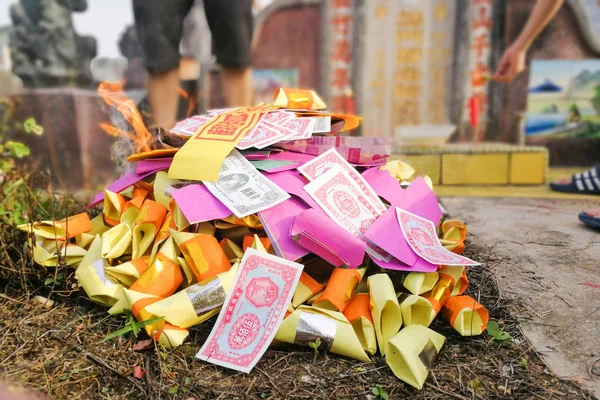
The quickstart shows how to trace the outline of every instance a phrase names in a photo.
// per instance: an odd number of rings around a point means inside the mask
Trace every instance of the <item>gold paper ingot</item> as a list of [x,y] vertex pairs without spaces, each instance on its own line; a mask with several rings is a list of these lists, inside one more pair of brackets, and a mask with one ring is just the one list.
[[421,325],[412,325],[404,328],[386,343],[386,361],[396,376],[404,382],[420,390],[423,386],[430,370],[439,352],[445,341],[445,337],[428,328]]
[[96,236],[87,253],[75,271],[75,275],[80,285],[91,300],[106,305],[111,306],[119,301],[123,296],[123,287],[105,276],[105,261],[101,254],[102,246],[102,241],[100,236]]
[[187,263],[183,257],[178,257],[178,262],[181,268],[183,281],[182,283],[182,287],[187,287],[198,282],[197,279],[192,270]]
[[[35,246],[33,248],[33,256],[35,262],[41,265],[49,267],[54,267],[58,265],[59,261],[69,266],[79,264],[88,252],[85,249],[77,245],[58,240],[46,239],[37,241]],[[60,258],[57,254],[60,248]]]
[[170,203],[172,199],[171,194],[168,192],[173,189],[173,185],[182,182],[174,179],[169,179],[167,172],[163,171],[158,171],[156,175],[154,183],[153,188],[154,197],[155,201],[167,208],[170,208]]
[[121,216],[126,200],[121,194],[112,192],[105,189],[104,192],[104,205],[103,212],[105,225],[113,227],[121,223]]
[[102,257],[111,260],[121,257],[122,255],[131,251],[132,236],[132,231],[130,226],[122,222],[121,224],[114,226],[102,235]]
[[160,297],[167,297],[173,294],[181,284],[183,280],[181,270],[177,262],[177,255],[174,243],[172,238],[168,238],[163,245],[158,253],[156,258],[150,266],[130,288],[130,290],[154,295]]
[[489,314],[486,308],[480,304],[470,296],[456,296],[449,299],[444,306],[442,313],[443,318],[449,321],[450,325],[459,333],[463,336],[475,336],[483,333],[489,320]]
[[110,227],[106,225],[105,225],[103,216],[104,215],[100,214],[90,220],[92,228],[91,229],[87,234],[92,235],[95,237],[97,235],[101,235],[103,234],[110,229]]
[[391,279],[388,275],[383,273],[373,275],[368,277],[367,282],[371,299],[370,306],[378,344],[381,355],[385,355],[386,348],[385,344],[399,331],[402,325],[402,314]]
[[273,104],[284,108],[308,110],[316,110],[325,109],[326,105],[316,92],[312,90],[304,89],[280,88],[275,94],[274,100]]
[[155,237],[150,254],[149,259],[149,265],[153,262],[158,252],[158,250],[165,240],[171,236],[171,229],[173,214],[172,212],[168,212],[163,220],[161,227]]
[[370,309],[370,297],[368,293],[356,293],[346,308],[344,314],[353,327],[356,334],[364,350],[373,356],[377,351],[377,340]]
[[332,273],[323,292],[319,298],[313,302],[314,306],[330,310],[343,312],[352,298],[359,283],[366,272],[366,268],[351,269],[341,268],[335,268]]
[[229,271],[220,274],[213,278],[194,284],[179,292],[164,299],[145,307],[146,311],[156,316],[164,316],[167,323],[183,328],[187,328],[205,321],[212,316],[218,313],[228,294],[238,269],[239,264],[236,263]]
[[125,286],[125,287],[129,287],[149,268],[148,256],[138,258],[118,265],[105,267],[106,275]]
[[190,224],[190,223],[185,216],[178,205],[173,200],[171,204],[172,204],[173,222],[174,228],[178,231],[182,231],[191,225]]
[[380,170],[385,170],[389,171],[390,175],[396,179],[400,182],[404,181],[409,180],[413,177],[416,171],[409,165],[399,160],[394,160],[392,161],[388,161],[385,166],[380,167]]
[[220,241],[220,245],[227,257],[230,263],[234,263],[242,258],[244,253],[241,247],[234,242],[228,239],[224,239]]
[[412,272],[407,275],[404,280],[403,285],[411,293],[415,295],[419,295],[429,291],[433,289],[439,278],[438,272]]
[[437,315],[446,302],[451,296],[452,292],[454,288],[454,280],[450,276],[445,274],[441,274],[439,280],[431,291],[424,294],[423,293],[423,297],[430,301]]
[[452,296],[462,295],[466,290],[468,286],[469,282],[467,278],[464,266],[441,266],[438,271],[440,275],[443,274],[450,276],[454,282],[454,286],[451,295]]
[[135,222],[139,215],[141,209],[146,198],[148,194],[147,190],[142,189],[135,187],[133,193],[133,197],[123,205],[120,220],[121,223],[125,223],[133,228]]
[[295,308],[301,305],[314,296],[322,292],[326,285],[325,283],[320,283],[304,271],[301,274],[299,281],[294,293],[292,300],[292,306]]
[[234,242],[239,245],[243,244],[243,238],[247,235],[252,234],[249,228],[242,226],[237,226],[235,225],[231,228],[223,229],[221,224],[227,224],[224,222],[218,223],[218,221],[215,221],[215,227],[219,230],[220,236],[224,239],[228,239]]
[[146,251],[151,246],[163,223],[163,221],[167,213],[167,208],[157,202],[150,200],[145,200],[135,221],[133,231],[132,250],[132,258],[138,258],[144,255]]
[[183,232],[176,232],[172,231],[172,237],[177,244],[189,266],[199,282],[216,276],[220,273],[225,272],[230,269],[231,265],[227,257],[223,251],[217,240],[214,236],[205,234],[195,234]]
[[189,336],[189,332],[186,328],[182,328],[166,323],[157,331],[155,331],[152,337],[156,341],[165,348],[169,350],[177,347],[182,345],[185,339]]
[[371,362],[368,356],[365,352],[351,324],[342,313],[308,306],[300,306],[282,321],[274,339],[287,343],[306,346],[320,338],[321,344],[318,349],[335,353],[359,360],[365,362]]
[[254,229],[263,229],[262,223],[261,223],[260,219],[257,214],[252,214],[245,217],[239,218],[233,214],[225,218],[223,218],[220,220],[230,224],[238,226],[243,226]]
[[91,231],[92,227],[91,221],[86,213],[82,213],[57,221],[43,221],[30,224],[30,223],[19,225],[18,228],[23,231],[30,233],[34,233],[37,237],[48,239],[61,240],[65,240],[67,237],[74,238],[79,235]]
[[398,299],[402,313],[404,326],[416,325],[420,325],[428,327],[437,315],[430,301],[420,296],[401,293]]
[[85,249],[91,245],[91,244],[94,239],[96,235],[94,233],[93,235],[88,233],[83,233],[75,237],[75,244],[81,248]]
[[[161,300],[161,297],[125,289],[124,292],[124,299],[108,311],[113,314],[122,312],[125,309],[130,309],[132,313],[138,321],[146,321],[157,317],[146,310],[147,307]],[[189,333],[187,329],[174,326],[168,323],[164,319],[145,326],[144,328],[148,335],[167,349],[171,349],[181,345]],[[121,305],[125,305],[123,307],[117,308]]]

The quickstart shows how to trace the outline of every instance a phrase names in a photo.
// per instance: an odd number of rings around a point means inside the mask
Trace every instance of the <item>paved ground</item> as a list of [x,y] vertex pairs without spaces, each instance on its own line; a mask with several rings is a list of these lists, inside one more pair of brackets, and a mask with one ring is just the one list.
[[[600,375],[600,345],[600,288],[581,285],[585,283],[600,285],[600,232],[588,229],[578,221],[577,214],[583,209],[600,205],[600,200],[578,200],[494,198],[458,198],[444,198],[444,203],[452,215],[467,222],[474,241],[494,248],[494,257],[489,264],[497,274],[502,292],[504,297],[520,299],[516,310],[523,319],[523,330],[539,353],[543,355],[551,369],[560,376],[576,379],[591,390],[600,398]],[[595,368],[591,369],[596,359]]]

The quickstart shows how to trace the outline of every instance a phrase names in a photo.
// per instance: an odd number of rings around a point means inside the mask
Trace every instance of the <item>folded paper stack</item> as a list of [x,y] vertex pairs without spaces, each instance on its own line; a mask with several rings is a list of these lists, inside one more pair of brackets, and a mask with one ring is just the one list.
[[248,373],[273,340],[328,351],[365,362],[378,353],[385,357],[393,372],[407,384],[421,388],[446,338],[428,328],[439,313],[461,336],[480,335],[489,319],[486,309],[475,300],[463,294],[468,287],[467,270],[478,263],[462,256],[468,228],[458,220],[442,220],[442,212],[427,177],[413,177],[415,170],[398,161],[388,161],[392,143],[387,139],[352,137],[343,134],[357,127],[361,118],[322,111],[324,103],[315,92],[281,88],[273,104],[220,110],[182,120],[170,131],[184,143],[178,147],[147,149],[130,157],[132,170],[98,194],[90,206],[103,205],[101,214],[91,219],[86,212],[58,221],[45,221],[21,226],[35,243],[34,259],[43,266],[72,265],[80,284],[91,300],[109,307],[111,314],[129,312],[142,321],[148,334],[166,348],[178,346],[186,339],[189,330],[218,314],[214,327],[197,358]]

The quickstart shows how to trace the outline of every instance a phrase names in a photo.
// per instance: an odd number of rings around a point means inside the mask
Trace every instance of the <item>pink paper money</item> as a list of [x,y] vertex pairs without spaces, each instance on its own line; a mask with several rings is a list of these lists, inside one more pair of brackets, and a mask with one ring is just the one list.
[[199,359],[242,372],[249,373],[262,356],[271,342],[284,317],[304,266],[248,247],[245,253],[235,279],[217,320],[205,343],[196,355]]
[[470,266],[479,265],[479,263],[457,254],[453,253],[442,246],[436,233],[436,229],[434,225],[431,221],[396,207],[397,217],[398,221],[405,239],[416,254],[430,263],[438,265],[457,266]]

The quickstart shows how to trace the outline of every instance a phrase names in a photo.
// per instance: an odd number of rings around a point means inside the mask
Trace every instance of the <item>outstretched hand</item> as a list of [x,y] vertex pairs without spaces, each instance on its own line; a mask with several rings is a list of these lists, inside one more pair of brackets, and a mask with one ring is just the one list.
[[510,82],[520,73],[525,69],[525,60],[526,50],[513,45],[505,50],[497,69],[493,77],[494,81],[506,83]]

